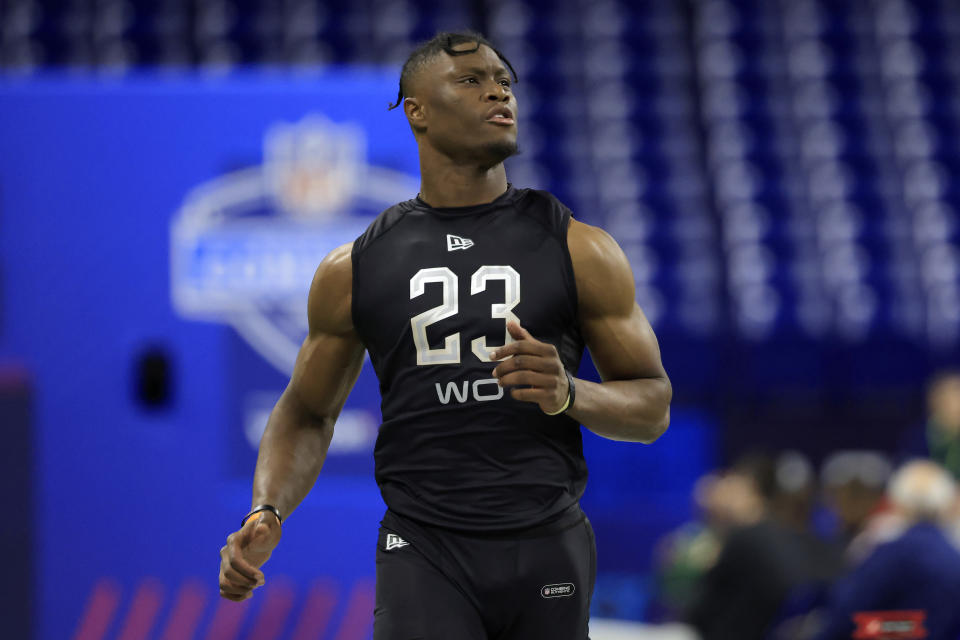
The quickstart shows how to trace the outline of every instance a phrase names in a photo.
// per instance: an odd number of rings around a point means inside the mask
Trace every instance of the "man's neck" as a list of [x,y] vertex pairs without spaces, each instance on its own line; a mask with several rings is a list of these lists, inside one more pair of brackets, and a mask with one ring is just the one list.
[[421,185],[419,197],[432,207],[438,208],[471,206],[489,203],[503,194],[507,189],[507,181],[504,167],[501,162],[490,168],[482,168],[474,164],[457,164],[451,159],[436,153],[426,154],[421,149]]

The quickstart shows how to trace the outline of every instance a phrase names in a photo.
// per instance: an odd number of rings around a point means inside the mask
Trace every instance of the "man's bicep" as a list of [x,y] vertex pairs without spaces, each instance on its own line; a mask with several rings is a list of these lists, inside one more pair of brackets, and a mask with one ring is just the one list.
[[579,301],[579,318],[585,341],[599,373],[604,380],[617,380],[643,378],[666,377],[661,361],[657,339],[649,322],[635,299],[635,284],[629,262],[616,241],[602,229],[572,220],[568,235],[568,243],[573,261]]
[[308,316],[309,332],[298,354],[290,386],[300,404],[315,415],[335,418],[339,413],[359,374],[363,361],[364,347],[353,326],[351,309],[352,301],[352,279],[351,244],[346,244],[332,251],[320,264],[312,282],[308,302]]
[[661,362],[659,347],[656,337],[645,315],[634,300],[628,314],[592,316],[581,320],[581,326],[586,344],[598,372],[603,380],[616,380],[663,377],[667,376]]
[[301,347],[290,383],[289,390],[294,393],[300,404],[315,416],[336,419],[356,381],[364,361],[364,348],[356,333],[351,331],[345,334],[318,333],[308,336]]

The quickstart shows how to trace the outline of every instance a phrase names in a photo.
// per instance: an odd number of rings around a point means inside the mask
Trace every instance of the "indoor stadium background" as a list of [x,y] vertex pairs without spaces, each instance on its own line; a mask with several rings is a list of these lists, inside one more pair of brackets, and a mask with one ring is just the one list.
[[[838,451],[871,450],[895,460],[904,434],[924,421],[924,385],[933,372],[958,364],[960,330],[960,3],[955,0],[672,0],[654,1],[478,0],[1,0],[0,5],[0,384],[5,514],[4,638],[368,638],[371,629],[373,556],[383,506],[372,477],[372,445],[379,419],[376,379],[367,363],[339,424],[331,455],[315,489],[284,527],[283,541],[266,567],[267,586],[242,605],[217,598],[218,549],[249,507],[255,445],[305,331],[305,299],[312,271],[328,249],[354,238],[381,209],[417,193],[417,151],[401,110],[386,110],[396,97],[399,66],[414,44],[442,29],[476,28],[498,45],[517,70],[521,154],[507,162],[511,183],[551,190],[583,220],[604,227],[620,242],[634,269],[639,302],[654,326],[675,392],[671,428],[654,446],[630,445],[584,435],[591,478],[583,503],[596,531],[600,557],[593,615],[651,625],[658,621],[654,553],[660,538],[696,517],[692,494],[696,479],[750,451],[799,452],[817,469]],[[596,376],[587,360],[579,375]]]

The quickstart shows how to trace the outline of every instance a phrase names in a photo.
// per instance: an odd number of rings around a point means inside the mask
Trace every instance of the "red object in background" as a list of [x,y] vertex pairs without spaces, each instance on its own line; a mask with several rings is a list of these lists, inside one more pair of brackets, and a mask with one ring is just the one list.
[[927,630],[922,626],[927,613],[921,610],[905,610],[901,611],[856,612],[852,617],[858,628],[853,633],[852,638],[858,640],[914,640],[928,637]]
[[27,389],[31,380],[30,372],[26,366],[15,362],[0,360],[0,391],[13,392]]

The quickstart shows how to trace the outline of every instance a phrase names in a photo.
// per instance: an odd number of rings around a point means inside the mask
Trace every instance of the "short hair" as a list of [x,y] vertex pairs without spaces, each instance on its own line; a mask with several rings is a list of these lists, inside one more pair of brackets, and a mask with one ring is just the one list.
[[938,370],[929,377],[926,387],[929,394],[940,389],[944,384],[956,379],[960,379],[960,368],[948,368]]
[[863,450],[840,450],[828,456],[821,467],[821,483],[827,488],[831,490],[855,484],[877,493],[883,491],[892,472],[892,465],[887,455],[879,451]]
[[777,495],[776,476],[776,464],[772,457],[764,451],[755,450],[744,454],[734,462],[730,471],[747,478],[752,482],[755,488],[764,501],[769,501]]
[[941,521],[947,517],[955,499],[956,486],[951,475],[941,466],[928,460],[914,460],[904,465],[891,477],[888,492],[891,502],[907,513],[914,520]]
[[[517,74],[508,59],[490,42],[482,34],[468,30],[457,32],[439,32],[431,39],[422,43],[413,50],[405,62],[401,71],[397,101],[389,106],[389,110],[398,107],[409,94],[409,86],[413,75],[428,62],[438,54],[444,52],[451,56],[465,55],[477,52],[482,45],[490,48],[510,70],[515,82],[518,82]],[[458,50],[453,48],[464,43],[476,43],[472,49]]]

